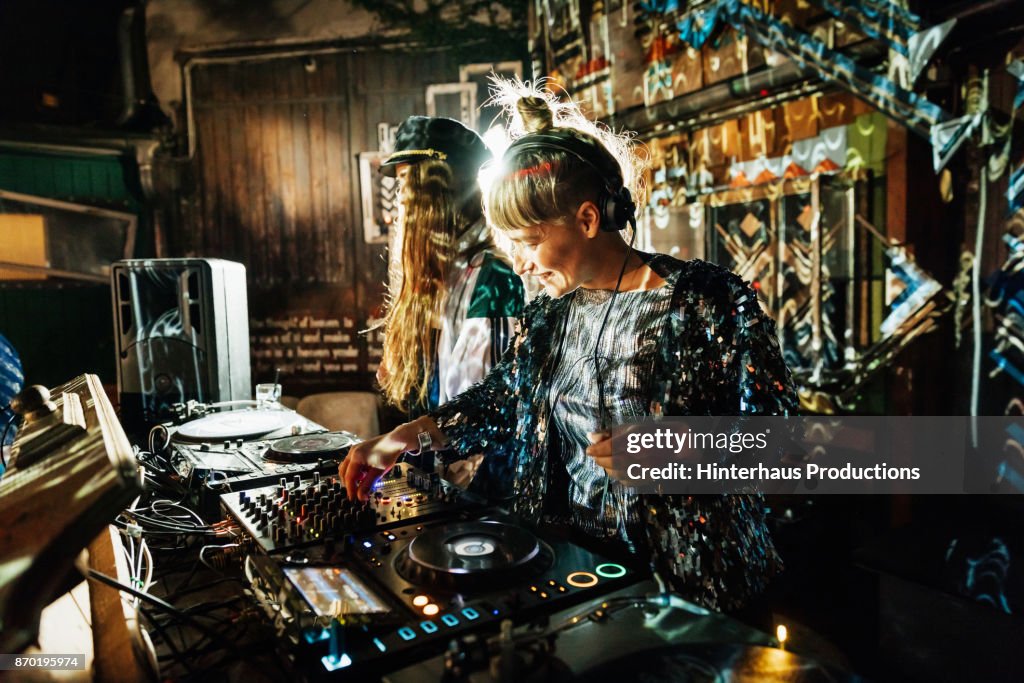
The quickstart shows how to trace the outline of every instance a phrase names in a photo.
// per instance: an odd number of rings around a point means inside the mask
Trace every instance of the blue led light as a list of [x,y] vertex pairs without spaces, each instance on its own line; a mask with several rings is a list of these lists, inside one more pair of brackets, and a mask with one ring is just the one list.
[[386,650],[386,646],[381,642],[379,638],[374,638],[373,641],[374,645],[378,648],[380,652],[385,652]]
[[342,653],[340,657],[333,655],[326,655],[321,658],[322,663],[325,669],[329,672],[344,668],[352,664],[352,661],[348,654]]
[[499,615],[499,610],[497,609],[493,609],[492,612],[492,614],[496,616]]
[[459,624],[459,620],[454,615],[450,614],[445,614],[441,616],[441,621],[449,627],[453,627]]
[[420,626],[425,633],[430,634],[437,632],[439,628],[433,621],[428,621],[421,622]]
[[473,620],[477,619],[480,615],[474,608],[470,607],[466,607],[462,609],[462,614],[469,620]]
[[415,631],[408,627],[403,627],[398,629],[397,633],[403,640],[408,641],[415,639],[417,635]]
[[306,631],[304,635],[307,642],[311,644],[321,641],[329,639],[330,635],[330,629],[312,629]]

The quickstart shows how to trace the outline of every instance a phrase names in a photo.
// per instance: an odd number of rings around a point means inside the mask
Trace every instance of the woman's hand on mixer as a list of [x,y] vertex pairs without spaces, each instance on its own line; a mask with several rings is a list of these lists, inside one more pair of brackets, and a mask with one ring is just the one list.
[[367,500],[370,496],[374,485],[393,466],[403,452],[429,450],[440,447],[446,441],[437,426],[429,417],[422,417],[411,422],[403,424],[388,433],[362,442],[352,447],[347,456],[339,465],[339,477],[345,486],[349,499]]

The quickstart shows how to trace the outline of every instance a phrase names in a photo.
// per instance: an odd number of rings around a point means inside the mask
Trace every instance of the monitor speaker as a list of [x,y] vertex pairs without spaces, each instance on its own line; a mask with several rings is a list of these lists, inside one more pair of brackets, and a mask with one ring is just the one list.
[[117,261],[111,269],[121,420],[127,431],[134,432],[171,418],[173,404],[193,400],[203,403],[251,399],[250,349],[245,269],[242,264],[218,259],[187,258],[183,259],[142,259]]

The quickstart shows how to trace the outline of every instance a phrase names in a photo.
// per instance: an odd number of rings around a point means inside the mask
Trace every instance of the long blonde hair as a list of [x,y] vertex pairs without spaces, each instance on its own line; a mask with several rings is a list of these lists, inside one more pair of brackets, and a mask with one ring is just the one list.
[[458,209],[457,189],[451,168],[443,161],[425,160],[411,165],[403,182],[402,199],[404,214],[401,226],[401,271],[397,294],[391,291],[385,316],[381,385],[386,399],[392,404],[406,408],[427,405],[430,380],[434,371],[437,342],[436,330],[440,325],[441,308],[446,292],[446,283],[453,258],[454,243],[465,222]]

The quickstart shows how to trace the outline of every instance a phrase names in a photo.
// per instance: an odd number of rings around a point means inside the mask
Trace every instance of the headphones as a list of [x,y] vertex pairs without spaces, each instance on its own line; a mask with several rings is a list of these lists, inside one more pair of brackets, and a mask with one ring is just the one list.
[[624,229],[628,223],[636,229],[636,206],[629,189],[621,182],[621,171],[614,157],[595,140],[570,128],[557,128],[525,135],[508,146],[505,156],[519,152],[557,150],[573,156],[597,171],[604,183],[596,202],[601,215],[600,230],[614,232]]

